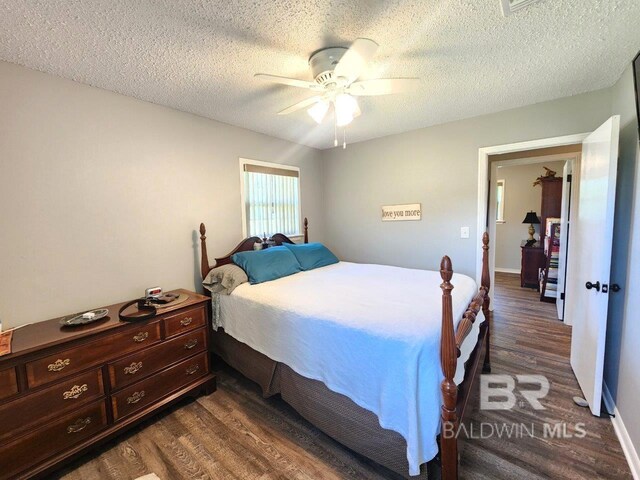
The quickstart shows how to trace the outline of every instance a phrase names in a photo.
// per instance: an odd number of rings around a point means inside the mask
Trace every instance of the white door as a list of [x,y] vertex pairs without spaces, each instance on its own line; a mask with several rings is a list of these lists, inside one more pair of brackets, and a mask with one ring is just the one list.
[[571,350],[571,365],[592,413],[599,416],[602,396],[603,368],[608,306],[608,294],[611,259],[619,132],[619,116],[613,116],[584,140],[583,144],[577,205],[572,210],[570,255],[569,262],[571,266],[567,280],[567,304],[571,304],[570,312],[573,326]]
[[565,162],[563,170],[563,180],[560,227],[560,248],[558,262],[557,297],[556,303],[558,319],[563,320],[564,316],[565,281],[567,261],[568,245],[570,201],[571,201],[571,178],[573,162],[571,159]]

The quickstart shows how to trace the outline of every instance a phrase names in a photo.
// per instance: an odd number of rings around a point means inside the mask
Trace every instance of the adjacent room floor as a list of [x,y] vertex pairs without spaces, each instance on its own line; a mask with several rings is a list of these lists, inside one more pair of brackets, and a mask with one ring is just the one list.
[[[221,367],[218,372],[219,388],[215,394],[192,401],[185,401],[73,464],[56,476],[66,480],[89,479],[133,479],[153,471],[163,480],[194,479],[398,479],[397,475],[368,461],[335,442],[309,424],[278,398],[263,399],[257,386],[229,368]],[[542,402],[546,410],[535,410],[522,401],[511,411],[480,411],[478,398],[473,399],[467,431],[473,435],[461,444],[461,477],[468,479],[557,479],[632,478],[609,418],[594,418],[588,410],[574,405],[572,397],[581,393],[569,366],[570,328],[555,319],[555,305],[538,302],[538,292],[519,288],[519,276],[497,273],[496,282],[492,360],[493,374],[527,374],[544,375],[552,382],[549,393]],[[544,438],[544,422],[553,425],[564,422],[567,434],[580,433],[575,424],[584,423],[585,438]],[[497,435],[495,425],[523,425],[527,430],[518,438]],[[535,437],[527,436],[532,429]]]

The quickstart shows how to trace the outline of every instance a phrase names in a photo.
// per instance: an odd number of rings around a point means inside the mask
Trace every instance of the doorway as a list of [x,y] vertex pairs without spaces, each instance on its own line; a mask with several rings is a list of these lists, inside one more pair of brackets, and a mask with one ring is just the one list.
[[[478,201],[477,230],[476,281],[480,283],[482,271],[482,235],[485,231],[489,231],[490,238],[489,251],[489,260],[491,281],[490,296],[494,296],[495,272],[495,244],[493,240],[495,233],[490,229],[488,204],[489,194],[489,179],[490,175],[489,166],[489,157],[496,155],[505,155],[502,160],[517,159],[517,156],[522,156],[524,152],[549,148],[564,147],[580,144],[588,137],[589,133],[585,133],[516,143],[479,148]],[[510,154],[515,154],[515,158],[505,158]],[[489,308],[493,311],[493,305]],[[574,186],[576,178],[574,175]]]
[[565,146],[531,150],[489,156],[489,168],[488,229],[494,245],[494,260],[490,267],[496,272],[515,274],[519,277],[521,288],[530,288],[540,293],[540,301],[556,304],[557,319],[564,319],[564,287],[568,252],[566,231],[568,227],[572,170],[579,160],[582,144],[574,144]]

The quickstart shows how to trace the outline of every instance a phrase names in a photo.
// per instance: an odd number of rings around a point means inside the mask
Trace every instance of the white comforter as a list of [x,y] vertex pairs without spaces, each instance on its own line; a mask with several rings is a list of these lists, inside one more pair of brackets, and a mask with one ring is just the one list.
[[[399,432],[407,440],[407,456],[411,475],[418,475],[420,464],[432,459],[439,452],[435,437],[439,434],[441,400],[440,383],[443,377],[439,357],[441,322],[441,280],[439,272],[376,265],[341,262],[336,264],[257,285],[242,284],[228,296],[221,295],[219,299],[220,312],[213,322],[235,338],[272,359],[286,364],[300,375],[323,382],[329,389],[347,396],[360,406],[376,414],[382,427]],[[476,283],[467,276],[454,274],[452,281],[454,324],[458,323],[477,290]],[[476,344],[478,324],[485,319],[480,316],[476,322],[476,330],[469,336],[470,344]],[[460,358],[457,378],[461,378],[460,365],[467,358]],[[466,356],[470,353],[470,347],[465,346]]]

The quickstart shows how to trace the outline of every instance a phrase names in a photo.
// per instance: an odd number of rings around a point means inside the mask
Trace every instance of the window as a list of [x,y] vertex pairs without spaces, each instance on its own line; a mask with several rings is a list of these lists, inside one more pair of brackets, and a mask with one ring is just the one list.
[[496,193],[496,223],[505,223],[504,216],[504,209],[505,187],[505,181],[506,180],[502,179],[497,180]]
[[244,159],[240,159],[241,181],[241,194],[243,218],[243,232],[245,236],[270,236],[276,233],[282,233],[288,236],[296,236],[301,234],[301,212],[300,201],[299,168],[277,164]]

